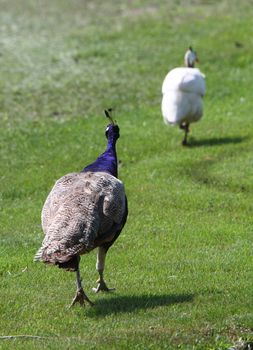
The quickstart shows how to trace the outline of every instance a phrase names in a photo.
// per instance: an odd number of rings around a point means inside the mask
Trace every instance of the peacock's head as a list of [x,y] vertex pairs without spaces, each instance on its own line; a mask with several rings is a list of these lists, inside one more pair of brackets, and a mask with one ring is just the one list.
[[191,46],[190,46],[186,53],[185,54],[184,58],[185,66],[189,67],[194,68],[195,62],[198,62],[199,61],[197,55],[197,53],[193,50]]
[[112,139],[117,140],[120,136],[119,132],[119,128],[115,121],[113,119],[111,115],[112,109],[113,108],[108,108],[110,109],[105,110],[105,116],[109,119],[111,123],[106,127],[105,134],[107,139],[110,138],[114,138]]

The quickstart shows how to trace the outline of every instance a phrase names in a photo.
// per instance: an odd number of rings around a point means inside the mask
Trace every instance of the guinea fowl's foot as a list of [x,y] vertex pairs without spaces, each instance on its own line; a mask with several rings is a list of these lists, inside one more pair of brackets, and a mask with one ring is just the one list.
[[85,293],[83,289],[83,288],[79,289],[78,289],[74,298],[70,306],[71,308],[74,304],[79,303],[80,303],[81,306],[85,306],[86,301],[90,306],[94,306],[94,303],[90,301],[86,294]]
[[183,147],[184,146],[187,146],[188,145],[187,140],[184,139],[182,142]]
[[98,293],[100,291],[104,292],[108,292],[115,291],[115,288],[108,288],[104,280],[98,279],[97,282],[98,283],[97,288],[92,288],[92,290],[96,293]]

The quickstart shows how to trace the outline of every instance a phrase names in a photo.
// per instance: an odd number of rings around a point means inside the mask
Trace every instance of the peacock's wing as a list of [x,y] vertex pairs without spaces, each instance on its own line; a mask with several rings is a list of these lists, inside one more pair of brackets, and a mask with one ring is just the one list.
[[128,212],[127,207],[127,202],[123,183],[119,180],[109,175],[109,178],[107,175],[107,181],[110,180],[109,186],[104,186],[103,196],[99,206],[100,218],[100,225],[97,236],[95,240],[95,245],[99,246],[105,243],[114,242],[114,241],[120,233],[126,221]]
[[106,173],[99,173],[85,172],[68,174],[57,181],[49,195],[43,207],[42,214],[42,227],[45,234],[45,238],[40,249],[36,255],[36,259],[53,264],[62,263],[67,261],[77,254],[82,254],[93,249],[95,240],[98,236],[110,231],[110,227],[121,220],[124,210],[124,187],[121,181]]
[[76,191],[76,186],[79,180],[79,173],[70,173],[57,180],[54,186],[48,196],[45,202],[42,210],[41,217],[42,227],[45,235],[46,235],[50,226],[53,222],[57,214],[60,210],[62,205],[73,191]]

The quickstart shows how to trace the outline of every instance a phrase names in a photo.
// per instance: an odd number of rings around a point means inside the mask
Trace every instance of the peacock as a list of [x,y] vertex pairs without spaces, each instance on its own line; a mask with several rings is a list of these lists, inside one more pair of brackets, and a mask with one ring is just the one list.
[[185,132],[182,144],[187,146],[187,137],[189,130],[189,125],[194,122],[196,122],[203,116],[203,98],[205,94],[205,75],[201,73],[199,69],[194,68],[195,62],[198,62],[198,58],[196,53],[190,46],[185,55],[184,59],[186,67],[180,67],[172,69],[166,76],[163,82],[162,89],[162,93],[163,95],[161,108],[163,117],[166,124],[178,125]]
[[41,247],[35,255],[35,259],[76,273],[76,280],[77,290],[70,307],[77,303],[94,305],[85,293],[82,284],[79,265],[81,255],[87,253],[98,247],[96,267],[99,275],[97,287],[92,289],[97,293],[101,291],[109,291],[114,290],[108,288],[104,278],[105,259],[108,250],[118,237],[126,222],[128,213],[127,199],[123,183],[118,178],[118,169],[116,143],[121,134],[118,126],[111,116],[111,108],[104,112],[110,123],[104,132],[107,139],[107,148],[93,163],[85,167],[82,171],[68,174],[62,177],[55,183],[44,204],[41,216],[42,226],[45,236]]

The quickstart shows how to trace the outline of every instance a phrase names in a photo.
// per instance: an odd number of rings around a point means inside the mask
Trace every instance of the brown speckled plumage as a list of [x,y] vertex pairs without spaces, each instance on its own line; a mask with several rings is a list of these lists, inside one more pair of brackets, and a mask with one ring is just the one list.
[[45,236],[42,246],[36,255],[36,259],[51,264],[55,264],[71,270],[75,270],[71,263],[72,259],[77,255],[84,254],[99,246],[113,242],[123,227],[125,222],[126,208],[126,201],[124,187],[121,181],[108,173],[100,172],[86,172],[82,173],[71,173],[64,176],[57,181],[47,198],[42,211],[42,226]]

